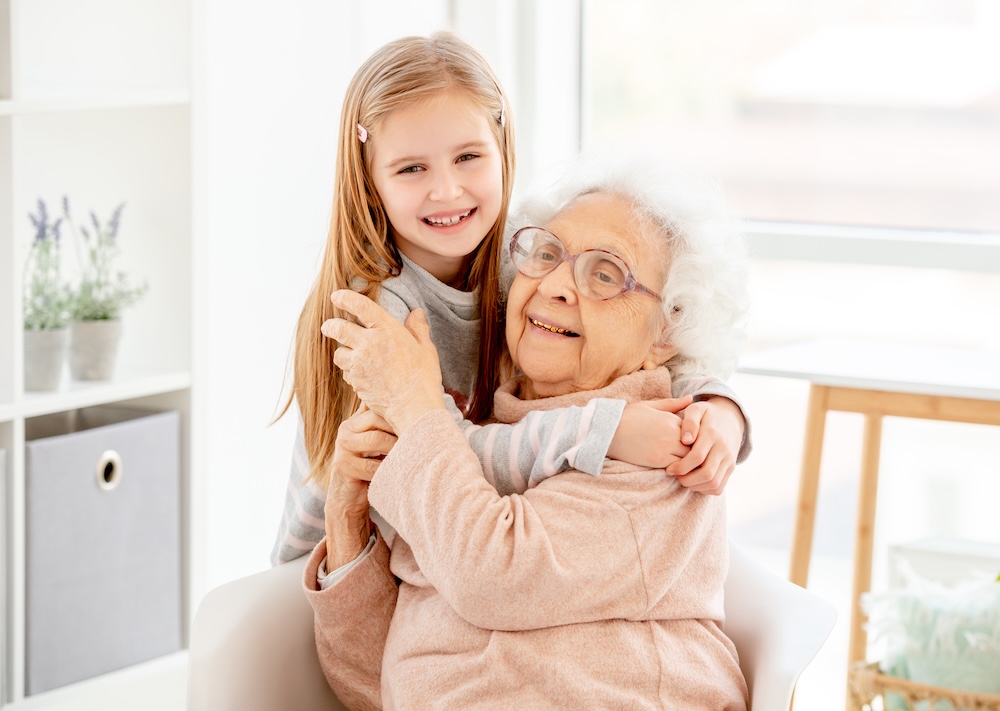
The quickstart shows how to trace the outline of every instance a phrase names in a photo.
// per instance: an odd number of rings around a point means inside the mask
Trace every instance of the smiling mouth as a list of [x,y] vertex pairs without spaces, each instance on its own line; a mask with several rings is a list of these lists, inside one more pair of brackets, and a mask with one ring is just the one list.
[[433,218],[427,217],[422,220],[427,224],[436,227],[448,227],[456,225],[470,217],[476,210],[476,207],[465,212],[450,217],[440,218]]
[[528,317],[531,324],[543,330],[570,337],[579,337],[579,334],[576,333],[569,330],[543,323],[535,319]]

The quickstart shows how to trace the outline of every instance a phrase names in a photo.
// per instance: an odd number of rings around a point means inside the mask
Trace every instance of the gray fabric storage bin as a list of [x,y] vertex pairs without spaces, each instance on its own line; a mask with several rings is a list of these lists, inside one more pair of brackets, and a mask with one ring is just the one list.
[[94,407],[26,420],[25,474],[26,516],[26,694],[34,694],[177,651],[181,648],[180,423],[178,412],[154,412],[114,407]]

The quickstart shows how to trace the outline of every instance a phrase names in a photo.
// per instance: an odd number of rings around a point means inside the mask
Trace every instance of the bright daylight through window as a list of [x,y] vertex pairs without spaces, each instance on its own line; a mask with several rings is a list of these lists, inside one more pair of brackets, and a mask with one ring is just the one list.
[[1000,2],[993,0],[736,0],[584,0],[583,143],[606,140],[655,143],[673,155],[721,178],[734,209],[747,218],[758,220],[1000,232]]

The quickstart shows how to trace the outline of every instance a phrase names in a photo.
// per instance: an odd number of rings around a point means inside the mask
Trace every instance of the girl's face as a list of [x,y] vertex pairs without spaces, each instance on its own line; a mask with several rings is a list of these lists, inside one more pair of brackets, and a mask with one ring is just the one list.
[[403,254],[444,283],[457,285],[463,282],[466,257],[480,244],[499,216],[503,192],[502,161],[491,124],[493,120],[485,111],[457,93],[447,93],[428,101],[397,109],[387,115],[372,140],[371,175],[391,225],[397,247]]

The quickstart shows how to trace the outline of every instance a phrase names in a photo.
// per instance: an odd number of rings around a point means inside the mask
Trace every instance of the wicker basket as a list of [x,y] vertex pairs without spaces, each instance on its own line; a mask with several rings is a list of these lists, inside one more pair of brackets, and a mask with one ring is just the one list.
[[848,691],[851,708],[857,711],[887,711],[884,694],[893,693],[906,703],[906,708],[916,711],[1000,711],[1000,695],[968,692],[928,685],[884,675],[878,670],[878,663],[860,662],[851,667],[848,677]]

